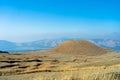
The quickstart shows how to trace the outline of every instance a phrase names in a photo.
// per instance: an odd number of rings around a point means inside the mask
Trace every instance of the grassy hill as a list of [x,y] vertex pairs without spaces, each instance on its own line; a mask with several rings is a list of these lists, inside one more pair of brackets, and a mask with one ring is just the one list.
[[88,41],[84,40],[70,40],[66,41],[57,46],[51,50],[50,51],[50,52],[55,53],[71,54],[75,54],[79,55],[83,54],[81,55],[99,55],[104,54],[110,52],[110,50],[103,48],[100,47]]

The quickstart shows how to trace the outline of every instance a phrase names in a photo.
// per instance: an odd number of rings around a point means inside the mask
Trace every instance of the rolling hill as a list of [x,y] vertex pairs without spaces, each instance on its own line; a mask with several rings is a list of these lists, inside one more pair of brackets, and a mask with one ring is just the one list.
[[54,48],[50,50],[49,51],[53,53],[57,53],[70,54],[77,54],[92,55],[99,55],[104,54],[110,51],[110,50],[103,48],[100,47],[88,41],[84,40],[67,40],[69,41],[65,41]]

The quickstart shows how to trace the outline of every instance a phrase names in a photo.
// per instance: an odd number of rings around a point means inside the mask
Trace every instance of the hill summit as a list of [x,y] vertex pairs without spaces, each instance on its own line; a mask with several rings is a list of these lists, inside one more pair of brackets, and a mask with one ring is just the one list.
[[110,50],[103,48],[100,47],[88,41],[84,40],[70,40],[66,41],[60,44],[51,50],[49,51],[55,53],[71,54],[77,54],[92,55],[99,55],[104,54],[110,51]]

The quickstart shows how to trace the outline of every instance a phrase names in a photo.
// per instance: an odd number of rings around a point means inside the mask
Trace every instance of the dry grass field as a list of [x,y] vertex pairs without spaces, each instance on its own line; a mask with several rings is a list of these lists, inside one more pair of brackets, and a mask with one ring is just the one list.
[[118,53],[113,52],[99,56],[95,56],[77,55],[57,54],[53,53],[53,54],[41,52],[37,51],[39,52],[20,53],[2,54],[0,54],[0,80],[120,80],[120,54]]
[[[91,54],[90,49],[89,50],[90,53],[84,54],[79,54],[79,51],[78,54],[64,54],[64,51],[62,54],[54,52],[55,51],[36,51],[32,52],[18,53],[0,54],[0,80],[120,80],[120,55],[119,53],[110,51],[106,53],[97,55],[89,55],[87,54]],[[97,47],[98,49],[103,49],[98,47]],[[85,48],[84,45],[83,47]],[[65,51],[67,50],[66,48]],[[88,46],[87,48],[89,48]],[[73,51],[74,53],[74,50]]]

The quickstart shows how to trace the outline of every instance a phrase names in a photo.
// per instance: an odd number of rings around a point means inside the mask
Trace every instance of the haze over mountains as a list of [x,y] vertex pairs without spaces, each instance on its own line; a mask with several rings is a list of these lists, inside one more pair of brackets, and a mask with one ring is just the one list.
[[[2,50],[12,52],[17,52],[32,51],[37,50],[50,49],[56,46],[64,41],[68,40],[72,40],[68,38],[60,38],[58,39],[46,39],[35,41],[23,43],[18,43],[2,40],[0,40],[0,50]],[[101,46],[102,47],[111,49],[116,51],[120,51],[120,40],[112,39],[88,39],[88,41],[89,41],[96,44],[97,45]],[[76,38],[76,39],[73,40],[80,40]]]

